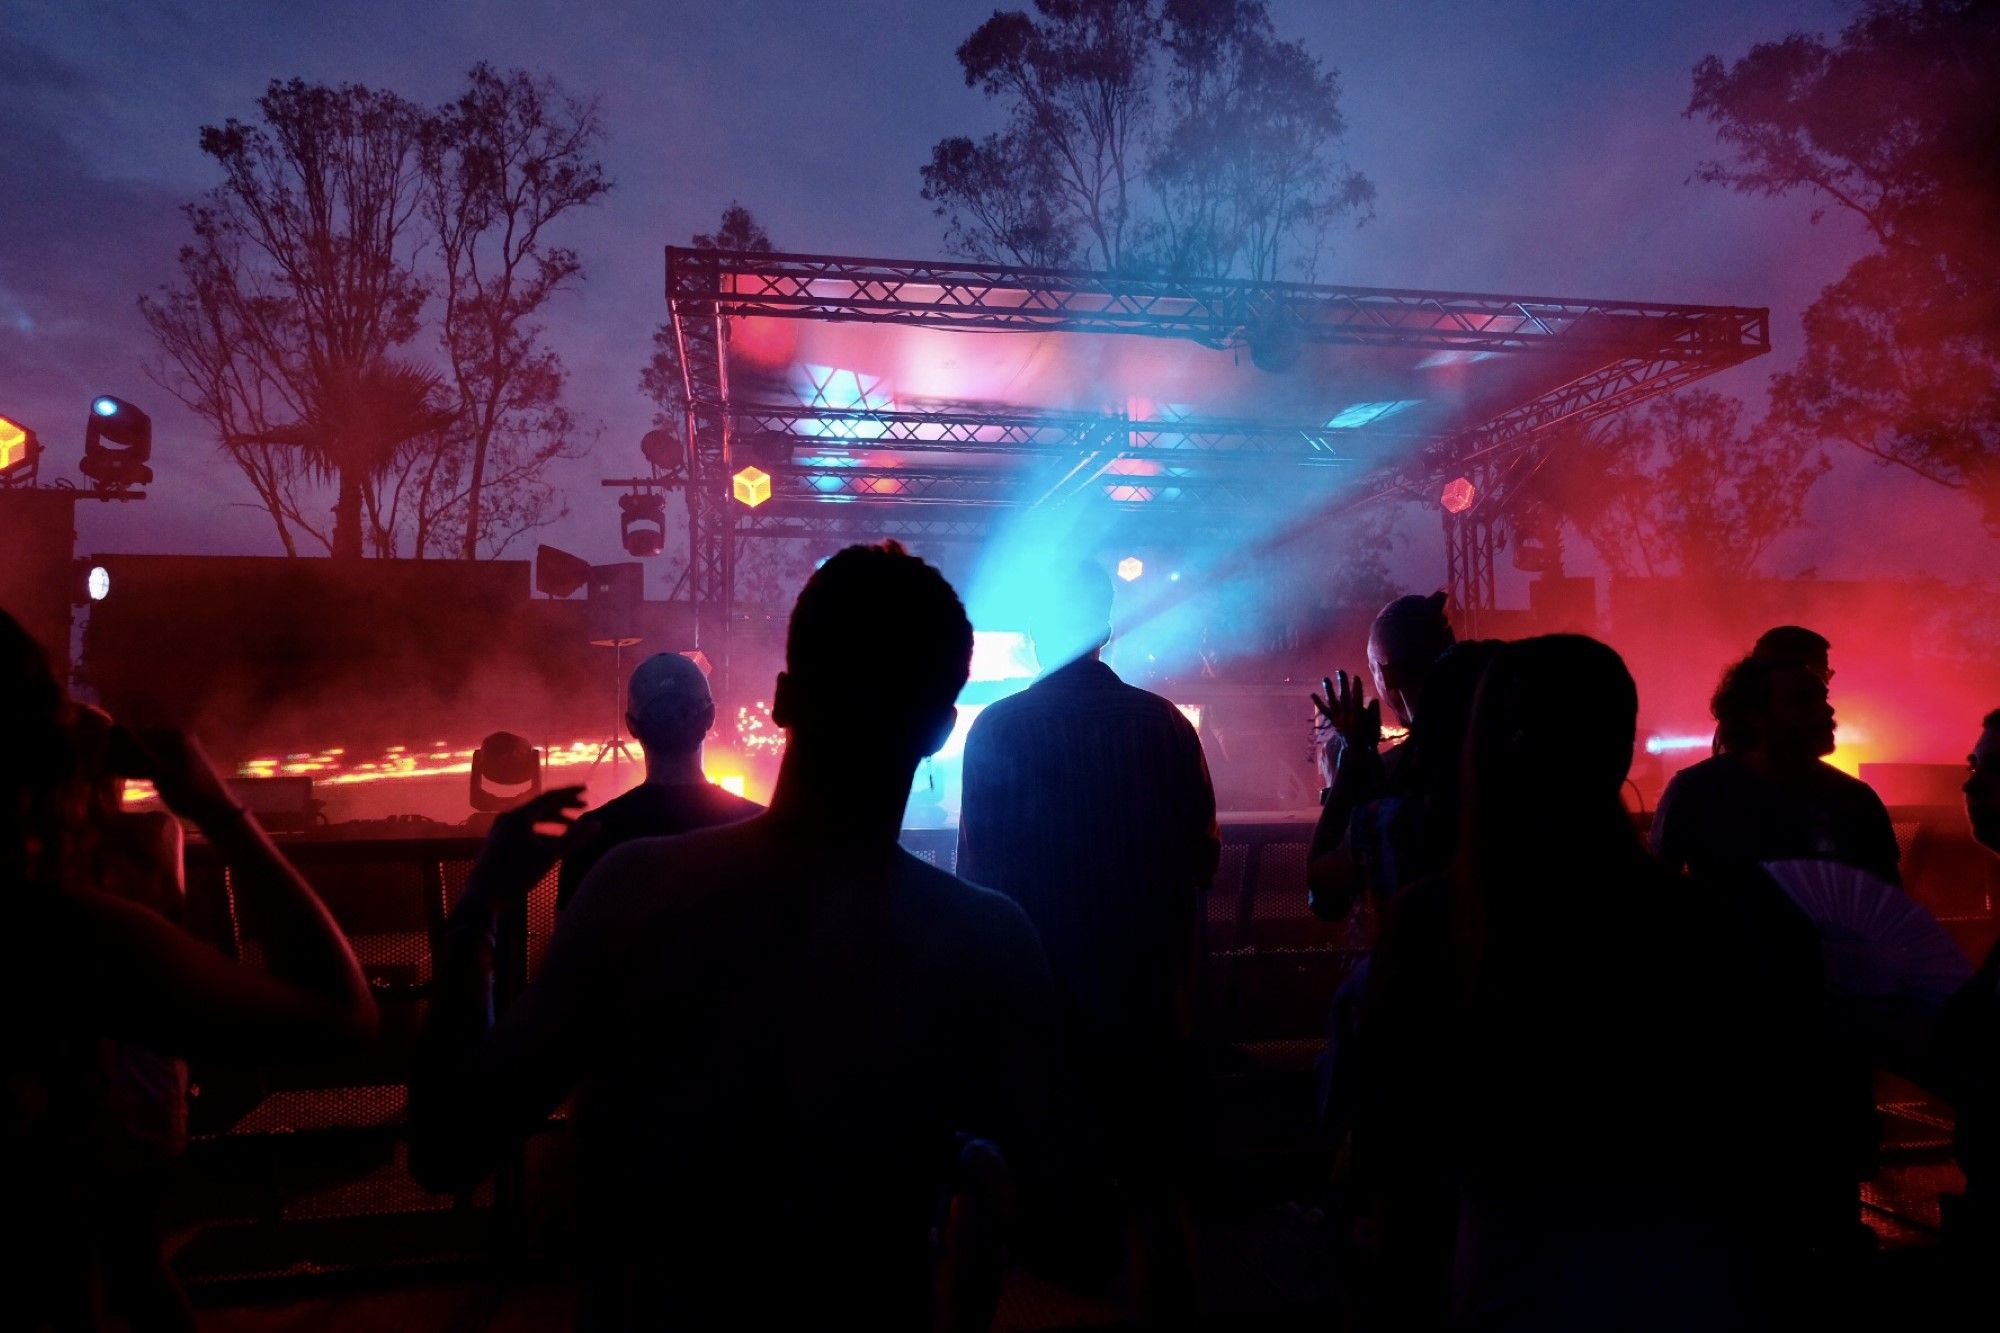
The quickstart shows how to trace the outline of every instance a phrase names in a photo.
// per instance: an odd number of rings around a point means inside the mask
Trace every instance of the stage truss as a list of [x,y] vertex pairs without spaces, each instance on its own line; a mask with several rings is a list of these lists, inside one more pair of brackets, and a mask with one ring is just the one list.
[[[713,656],[726,655],[739,544],[768,538],[979,540],[1001,516],[1037,505],[1092,502],[1125,511],[1134,522],[1180,533],[1256,524],[1275,484],[1321,486],[1329,511],[1401,491],[1434,499],[1443,482],[1464,474],[1478,485],[1479,502],[1469,513],[1446,518],[1449,578],[1460,604],[1473,613],[1492,604],[1500,503],[1511,480],[1531,473],[1562,428],[1574,427],[1768,351],[1768,310],[1204,279],[1138,278],[993,265],[667,248],[667,295],[684,374],[691,565],[686,583]],[[1172,340],[1281,358],[1308,346],[1456,354],[1468,360],[1551,358],[1561,372],[1521,398],[1401,443],[1392,456],[1355,446],[1354,436],[1327,423],[1095,411],[984,402],[901,402],[844,406],[788,400],[768,387],[732,388],[731,328],[751,319]],[[771,498],[752,509],[732,499],[731,475],[749,464],[771,475]],[[866,446],[866,460],[813,461],[829,442]],[[1138,458],[1150,471],[1134,476],[1120,462]]]

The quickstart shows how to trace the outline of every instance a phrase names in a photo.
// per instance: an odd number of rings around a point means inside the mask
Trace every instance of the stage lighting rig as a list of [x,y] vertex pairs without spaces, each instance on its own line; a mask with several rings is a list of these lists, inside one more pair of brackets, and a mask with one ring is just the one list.
[[469,802],[475,811],[496,812],[513,808],[541,791],[543,784],[544,752],[517,734],[502,731],[487,735],[473,752],[469,776]]
[[662,427],[649,432],[642,438],[640,446],[642,455],[661,473],[672,474],[679,472],[684,466],[686,457],[684,444],[678,431],[670,427]]
[[665,497],[657,492],[631,492],[619,497],[622,542],[627,553],[635,557],[645,558],[660,555],[665,543]]
[[42,443],[31,430],[11,417],[0,417],[0,486],[25,486],[33,482],[42,461]]
[[104,490],[119,492],[152,482],[153,474],[148,464],[152,443],[152,424],[148,414],[125,400],[102,394],[93,399],[87,421],[84,455],[78,470]]

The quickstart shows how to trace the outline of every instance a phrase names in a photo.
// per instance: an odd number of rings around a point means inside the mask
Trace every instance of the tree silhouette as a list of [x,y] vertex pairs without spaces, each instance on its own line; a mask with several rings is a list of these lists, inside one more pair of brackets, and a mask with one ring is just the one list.
[[1374,186],[1337,156],[1345,130],[1338,79],[1298,43],[1277,38],[1264,0],[1036,0],[1035,12],[996,12],[956,50],[967,84],[1008,107],[1006,127],[979,140],[958,136],[939,141],[922,171],[923,196],[946,222],[946,243],[976,257],[1040,265],[1081,264],[1120,271],[1273,278],[1290,268],[1310,273],[1330,224],[1344,215],[1366,218]]
[[1744,193],[1776,196],[1805,190],[1821,203],[1860,219],[1878,245],[1824,292],[1805,315],[1805,350],[1797,368],[1773,378],[1773,410],[1779,422],[1822,438],[1836,438],[1939,484],[1968,491],[1981,505],[1988,527],[2000,533],[2000,166],[2000,9],[1987,0],[1870,0],[1835,42],[1800,32],[1756,47],[1730,66],[1712,55],[1697,65],[1688,113],[1711,121],[1731,157],[1704,165],[1697,176]]
[[1707,390],[1687,390],[1601,422],[1555,444],[1547,462],[1520,499],[1550,506],[1579,530],[1613,574],[1733,580],[1749,577],[1759,559],[1777,538],[1801,523],[1807,494],[1829,465],[1812,441],[1769,420],[1744,428],[1742,402]]
[[[439,111],[366,87],[275,80],[259,100],[257,120],[203,128],[200,146],[223,170],[224,184],[185,210],[195,236],[179,255],[180,281],[140,303],[164,355],[154,377],[210,423],[268,511],[288,555],[311,539],[337,555],[497,551],[512,534],[547,519],[553,500],[540,471],[563,451],[572,424],[560,405],[561,361],[541,346],[533,315],[578,272],[573,254],[549,246],[543,229],[558,215],[603,193],[602,172],[583,155],[596,135],[594,119],[547,82],[480,67],[473,69],[463,97]],[[449,374],[429,372],[413,355],[432,334]],[[335,492],[330,523],[313,508],[329,483]]]
[[[680,351],[671,319],[657,327],[653,335],[653,352],[641,373],[640,388],[655,404],[654,426],[678,432],[685,430],[685,386]],[[772,253],[774,248],[769,235],[748,208],[733,199],[723,212],[716,231],[693,234],[690,242],[695,248],[724,250],[745,253]]]
[[[554,83],[517,70],[503,75],[482,63],[471,70],[464,93],[439,112],[425,155],[425,211],[438,242],[441,343],[452,368],[462,425],[451,449],[436,452],[422,476],[417,505],[418,522],[457,528],[461,558],[476,559],[483,541],[494,555],[513,537],[545,520],[555,500],[540,479],[549,462],[568,455],[576,424],[560,398],[565,376],[559,356],[543,345],[535,318],[555,294],[578,279],[583,267],[574,250],[549,244],[545,232],[564,213],[593,204],[611,188],[602,166],[590,155],[602,136],[594,106],[569,97]],[[427,532],[415,541],[420,551],[429,543]]]

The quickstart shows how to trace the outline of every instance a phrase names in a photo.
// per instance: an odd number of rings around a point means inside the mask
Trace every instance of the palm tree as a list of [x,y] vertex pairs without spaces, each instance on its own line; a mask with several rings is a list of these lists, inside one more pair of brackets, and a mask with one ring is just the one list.
[[292,445],[303,449],[309,466],[320,478],[337,482],[331,553],[335,559],[359,559],[363,553],[362,514],[368,488],[392,468],[402,450],[414,441],[450,427],[458,413],[438,405],[444,382],[438,374],[419,366],[383,359],[357,365],[335,367],[319,381],[318,399],[305,419],[261,432],[228,437],[230,445]]

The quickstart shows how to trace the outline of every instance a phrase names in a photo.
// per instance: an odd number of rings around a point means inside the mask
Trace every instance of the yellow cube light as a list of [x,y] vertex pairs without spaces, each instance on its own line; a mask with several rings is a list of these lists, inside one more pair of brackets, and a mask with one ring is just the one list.
[[1138,579],[1143,573],[1144,566],[1141,560],[1136,557],[1129,556],[1120,560],[1116,568],[1117,575],[1120,579],[1129,583]]
[[24,426],[4,416],[0,416],[0,475],[8,474],[19,468],[24,468],[33,458],[37,448],[34,434]]
[[747,507],[753,509],[770,499],[772,492],[772,480],[769,474],[754,466],[748,466],[735,473],[732,478],[733,497]]

